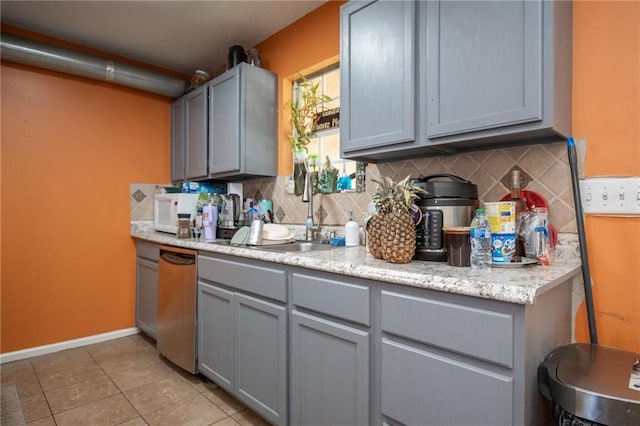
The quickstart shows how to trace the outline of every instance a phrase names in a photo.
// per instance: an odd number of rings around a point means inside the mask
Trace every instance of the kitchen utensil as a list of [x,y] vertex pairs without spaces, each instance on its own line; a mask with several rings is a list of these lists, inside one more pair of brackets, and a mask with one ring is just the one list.
[[447,261],[447,253],[444,241],[443,227],[469,226],[474,212],[478,205],[477,186],[461,177],[449,174],[434,174],[415,180],[415,184],[425,190],[428,194],[421,197],[416,202],[422,213],[422,218],[416,226],[416,250],[413,258],[417,260],[442,261]]

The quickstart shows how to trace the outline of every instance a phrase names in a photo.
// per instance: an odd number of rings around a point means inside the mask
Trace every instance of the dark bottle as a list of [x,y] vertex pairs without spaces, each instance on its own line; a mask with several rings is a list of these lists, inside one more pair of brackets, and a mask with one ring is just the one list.
[[524,235],[521,235],[521,223],[522,219],[521,214],[528,210],[525,202],[522,196],[521,190],[520,171],[518,170],[513,170],[511,178],[511,197],[509,201],[515,202],[516,226],[516,249],[515,256],[525,256],[525,242]]

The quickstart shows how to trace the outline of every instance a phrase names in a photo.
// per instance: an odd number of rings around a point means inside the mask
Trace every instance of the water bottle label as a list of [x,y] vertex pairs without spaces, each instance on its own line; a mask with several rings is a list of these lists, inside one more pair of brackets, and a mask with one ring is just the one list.
[[484,228],[472,228],[471,231],[471,238],[488,238],[490,235],[488,229]]

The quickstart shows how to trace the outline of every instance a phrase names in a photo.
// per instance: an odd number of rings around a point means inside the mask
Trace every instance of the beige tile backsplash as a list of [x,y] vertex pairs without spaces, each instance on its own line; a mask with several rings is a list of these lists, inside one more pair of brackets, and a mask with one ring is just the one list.
[[[509,188],[501,182],[515,166],[524,171],[531,179],[525,188],[540,193],[549,203],[550,221],[560,233],[577,233],[575,218],[570,171],[568,161],[566,144],[562,142],[549,144],[543,144],[459,154],[455,155],[372,164],[367,165],[367,188],[365,193],[320,194],[314,195],[314,212],[316,219],[322,219],[320,223],[324,225],[342,225],[347,221],[349,212],[353,211],[355,218],[359,220],[365,212],[377,185],[370,181],[386,175],[396,180],[409,175],[416,177],[439,173],[451,173],[469,180],[478,186],[479,198],[481,202],[496,201],[509,192]],[[276,218],[282,223],[304,223],[307,212],[307,204],[301,202],[301,197],[287,194],[286,189],[288,175],[275,178],[262,178],[244,182],[244,196],[256,199],[268,198],[273,201]],[[579,141],[579,151],[584,152],[584,141]],[[579,155],[580,161],[584,165],[584,155]]]
[[[539,193],[548,200],[551,222],[561,233],[577,233],[570,173],[565,142],[465,153],[455,155],[372,164],[367,165],[366,193],[318,194],[314,195],[314,216],[321,225],[342,225],[347,221],[349,212],[353,211],[354,216],[359,222],[365,212],[377,185],[370,180],[388,175],[395,180],[408,176],[418,177],[439,173],[452,173],[477,184],[481,203],[498,200],[510,191],[504,183],[514,166],[520,169],[531,179],[525,188]],[[265,198],[272,200],[277,221],[286,224],[303,224],[307,214],[307,204],[301,202],[301,197],[287,194],[288,175],[271,178],[262,178],[245,181],[243,185],[244,196],[259,200]],[[131,220],[153,220],[153,194],[158,191],[156,184],[132,183],[130,188]],[[586,141],[578,141],[579,169],[583,170]]]

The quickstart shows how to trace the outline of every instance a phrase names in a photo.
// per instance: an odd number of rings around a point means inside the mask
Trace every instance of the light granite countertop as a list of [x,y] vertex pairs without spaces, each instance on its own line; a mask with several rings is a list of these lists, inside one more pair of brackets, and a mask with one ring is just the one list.
[[[330,250],[316,251],[312,253],[298,252],[273,252],[253,248],[228,246],[189,239],[179,239],[172,235],[151,230],[147,227],[131,226],[131,236],[146,241],[180,247],[187,248],[300,267],[321,271],[415,287],[477,297],[518,304],[535,304],[537,296],[576,277],[580,271],[580,260],[574,254],[557,256],[551,266],[530,265],[512,268],[494,267],[489,271],[475,271],[467,267],[452,267],[443,262],[413,261],[408,264],[393,264],[373,258],[364,247],[340,247]],[[570,241],[564,248],[575,245]]]

